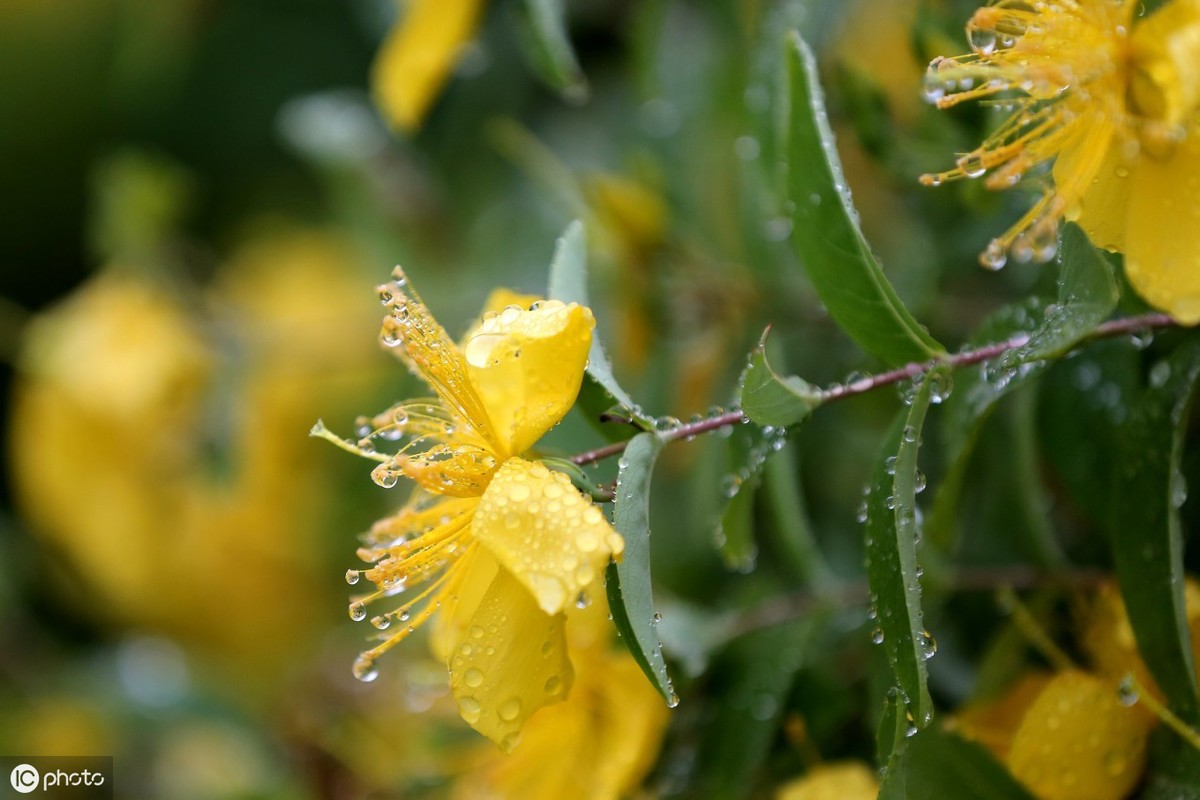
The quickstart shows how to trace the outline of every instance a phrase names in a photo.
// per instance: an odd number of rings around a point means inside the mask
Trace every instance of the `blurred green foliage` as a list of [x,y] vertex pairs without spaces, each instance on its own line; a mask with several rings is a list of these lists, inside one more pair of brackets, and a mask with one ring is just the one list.
[[[587,466],[588,481],[615,486],[615,520],[630,544],[608,592],[620,632],[662,694],[680,701],[642,791],[646,796],[761,797],[825,762],[853,759],[884,768],[884,797],[1026,797],[991,740],[957,721],[1032,670],[1062,667],[1033,642],[1044,632],[1078,664],[1118,684],[1102,664],[1121,663],[1190,725],[1198,724],[1193,633],[1200,611],[1186,602],[1199,511],[1186,494],[1200,472],[1191,401],[1197,372],[1193,331],[1132,329],[1095,338],[1096,325],[1146,310],[1120,280],[1120,258],[1097,254],[1077,228],[1066,228],[1058,263],[981,272],[975,254],[1020,214],[1028,199],[966,182],[931,191],[915,181],[981,139],[997,117],[986,107],[937,112],[921,103],[920,76],[933,55],[962,52],[966,0],[494,2],[418,133],[390,133],[369,99],[368,66],[398,11],[387,0],[49,0],[0,3],[0,170],[8,202],[0,223],[0,339],[9,454],[0,505],[0,749],[18,754],[115,754],[119,796],[304,798],[448,796],[475,747],[446,696],[445,675],[416,641],[381,666],[381,681],[360,686],[349,673],[363,633],[341,615],[357,534],[398,503],[367,480],[368,467],[303,436],[318,416],[348,432],[355,417],[425,391],[376,348],[372,287],[401,262],[456,337],[494,286],[591,302],[600,337],[577,410],[546,438],[545,453],[565,457],[639,434],[626,457]],[[1163,726],[1152,735],[1141,797],[1200,797],[1194,748]],[[170,320],[86,317],[79,301],[116,278],[153,291]],[[837,397],[872,373],[1026,336],[1000,356]],[[1104,662],[1085,640],[1091,597],[1118,578],[1130,615],[1109,627],[1120,654]],[[744,387],[750,422],[673,440],[675,427],[732,412]],[[1009,585],[1021,591],[1039,629],[1030,632],[994,594]],[[35,343],[75,336],[52,370]],[[120,328],[119,349],[86,355],[108,326]],[[23,400],[45,391],[39,415],[21,414]]]

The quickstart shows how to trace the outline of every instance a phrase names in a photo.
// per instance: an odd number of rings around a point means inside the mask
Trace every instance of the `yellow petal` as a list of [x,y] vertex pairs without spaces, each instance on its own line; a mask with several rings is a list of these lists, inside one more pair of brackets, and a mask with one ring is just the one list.
[[585,784],[591,787],[590,794],[576,794],[598,799],[630,796],[657,759],[659,748],[669,713],[665,704],[627,651],[606,652],[598,659],[592,650],[587,673],[594,692],[592,731],[597,732],[595,757],[579,764],[580,771],[591,773]]
[[460,350],[433,316],[402,270],[398,266],[393,273],[394,280],[377,288],[388,312],[382,324],[381,337],[382,343],[416,375],[426,381],[443,403],[453,422],[449,428],[442,426],[443,435],[451,437],[457,443],[476,444],[496,452],[497,442],[487,410],[468,373],[468,366]]
[[543,300],[541,296],[520,293],[504,287],[498,287],[491,292],[485,302],[481,311],[481,317],[491,313],[498,314],[509,306],[516,306],[522,309],[528,309],[535,303]]
[[972,702],[957,713],[954,719],[957,729],[964,737],[982,744],[1000,760],[1006,759],[1014,736],[1029,708],[1052,678],[1050,674],[1041,672],[1031,672],[1022,676],[1000,696],[979,702]]
[[586,365],[594,321],[590,310],[573,303],[568,305],[557,301],[544,301],[530,311],[511,305],[497,314],[486,314],[466,338],[463,350],[471,379],[485,406],[499,444],[506,449],[503,455],[516,455],[525,451],[566,414],[577,396]]
[[1127,224],[1125,269],[1129,280],[1137,291],[1149,304],[1166,312],[1182,324],[1193,325],[1200,322],[1200,116],[1192,118],[1187,135],[1164,159],[1144,153],[1130,179],[1129,215]]
[[492,552],[503,567],[525,586],[545,613],[557,613],[586,590],[603,591],[602,587],[592,587],[612,556],[619,557],[624,547],[623,540],[610,526],[600,509],[576,489],[565,474],[554,472],[541,464],[513,458],[503,464],[481,499],[473,525],[474,538]]
[[428,108],[446,81],[463,47],[474,35],[479,23],[483,0],[414,0],[406,5],[407,11],[385,41],[372,67],[372,86],[375,99],[388,122],[395,127],[411,132],[419,128]]
[[1179,125],[1195,112],[1200,101],[1200,0],[1171,0],[1134,28],[1130,43],[1130,94],[1133,104],[1141,115],[1174,126]]
[[669,711],[626,651],[610,652],[607,640],[601,647],[570,652],[576,668],[575,685],[566,701],[543,709],[526,724],[520,744],[509,756],[497,757],[495,753],[484,754],[483,763],[455,786],[455,798],[508,797],[529,800],[609,800],[636,795],[634,791],[657,758]]
[[814,768],[802,777],[783,786],[777,791],[776,800],[872,800],[878,793],[878,785],[873,770],[863,763],[847,761],[823,765]]
[[1046,686],[1030,707],[1014,738],[1008,761],[1012,774],[1042,800],[1118,800],[1128,795],[1140,778],[1146,755],[1147,722],[1136,710],[1120,704],[1115,685],[1076,670],[1059,673]]
[[548,615],[539,609],[525,587],[504,569],[499,569],[450,654],[451,687],[463,719],[508,752],[516,745],[522,728],[529,716],[544,706],[562,700],[570,690],[573,674],[566,648],[563,614]]
[[435,655],[448,663],[451,653],[466,631],[484,596],[494,580],[499,567],[494,557],[484,548],[476,546],[463,556],[463,562],[459,567],[464,571],[456,591],[447,600],[433,622],[430,638],[430,646]]
[[1108,127],[1104,135],[1083,138],[1082,142],[1092,143],[1092,148],[1105,147],[1105,152],[1093,177],[1082,175],[1096,159],[1095,151],[1085,147],[1074,147],[1064,150],[1057,158],[1053,167],[1053,174],[1056,184],[1064,184],[1072,179],[1068,176],[1081,175],[1087,181],[1075,207],[1066,209],[1066,217],[1080,225],[1095,246],[1114,251],[1123,251],[1128,209],[1129,178],[1131,170],[1130,160],[1125,157],[1123,143],[1113,137],[1114,128],[1107,116],[1096,119],[1095,127]]

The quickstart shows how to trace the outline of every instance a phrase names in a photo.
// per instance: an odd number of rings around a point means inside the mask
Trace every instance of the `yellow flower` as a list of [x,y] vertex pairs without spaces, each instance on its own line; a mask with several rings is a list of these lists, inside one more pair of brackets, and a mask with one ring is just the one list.
[[[461,347],[451,341],[397,268],[393,281],[379,288],[388,313],[381,334],[383,343],[432,388],[436,397],[403,402],[373,418],[358,448],[380,462],[371,475],[378,484],[390,488],[403,476],[417,485],[404,508],[374,525],[358,555],[375,566],[362,572],[378,590],[351,603],[351,617],[365,619],[367,603],[421,586],[396,609],[372,619],[383,641],[359,655],[354,672],[368,681],[375,675],[375,660],[440,611],[433,647],[446,661],[461,715],[472,727],[510,750],[525,720],[538,708],[565,698],[573,678],[564,636],[565,609],[586,596],[609,560],[622,554],[623,542],[592,502],[573,487],[566,475],[519,457],[566,414],[576,398],[584,372],[594,321],[589,308],[553,301],[489,309],[467,334]],[[373,453],[375,440],[404,442],[393,455]],[[352,570],[347,579],[356,583],[360,572]],[[492,300],[497,307],[512,296]]]
[[419,128],[429,107],[446,81],[463,47],[475,34],[484,4],[483,0],[413,0],[402,4],[401,19],[388,35],[372,67],[372,87],[376,102],[390,125],[410,133]]
[[[921,177],[928,186],[955,179],[984,176],[987,188],[1005,189],[1027,178],[1041,184],[1041,198],[1011,229],[991,242],[980,258],[985,267],[1000,268],[1011,255],[1019,261],[1046,260],[1054,254],[1058,221],[1076,220],[1098,246],[1125,252],[1125,271],[1134,288],[1151,304],[1186,324],[1200,323],[1200,242],[1197,238],[1200,179],[1200,0],[1172,0],[1146,19],[1135,18],[1138,0],[1064,0],[1032,3],[999,0],[977,11],[967,26],[972,54],[933,60],[925,94],[943,109],[968,99],[991,98],[1013,113],[977,148],[961,156],[953,170]],[[1053,161],[1051,176],[1043,174]]]
[[1011,773],[1042,800],[1119,800],[1129,794],[1140,779],[1145,762],[1149,724],[1145,716],[1135,709],[1122,705],[1112,684],[1082,671],[1068,670],[1059,673],[1049,681],[1030,706],[1015,733],[1007,761]]
[[803,776],[784,785],[777,790],[776,800],[872,800],[877,796],[879,789],[874,770],[863,763],[855,761],[848,761],[821,765],[811,770]]
[[464,800],[479,798],[522,798],[526,800],[557,800],[568,797],[583,800],[613,800],[628,796],[644,778],[659,750],[668,715],[667,707],[626,650],[612,650],[612,628],[606,618],[607,606],[601,598],[585,611],[570,610],[570,655],[576,671],[575,687],[567,701],[542,709],[527,722],[520,745],[506,757],[489,748],[469,772],[456,782],[453,795]]
[[253,239],[222,267],[211,285],[184,290],[117,265],[104,269],[57,306],[38,315],[25,332],[14,388],[9,450],[17,508],[46,551],[61,592],[86,612],[112,624],[176,637],[191,653],[219,663],[222,688],[241,690],[260,702],[288,689],[291,667],[281,668],[277,654],[285,647],[299,666],[324,626],[311,624],[302,631],[280,628],[279,619],[288,614],[317,621],[324,607],[320,537],[337,498],[328,459],[295,433],[319,411],[349,413],[344,399],[378,389],[386,363],[371,346],[355,349],[355,340],[369,343],[371,325],[355,330],[372,306],[355,275],[355,251],[334,234],[285,230]]
[[956,725],[963,735],[982,744],[1006,764],[1010,772],[1040,800],[1120,800],[1128,795],[1141,778],[1146,759],[1148,734],[1155,720],[1140,709],[1122,704],[1115,682],[1075,669],[1066,669],[1051,676],[1038,672],[1028,673],[997,699],[969,706],[956,716]]

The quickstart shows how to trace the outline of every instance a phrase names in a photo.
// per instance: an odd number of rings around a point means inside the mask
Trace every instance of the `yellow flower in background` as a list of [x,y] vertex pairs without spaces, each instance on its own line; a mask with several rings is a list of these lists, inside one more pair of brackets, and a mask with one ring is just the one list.
[[184,290],[118,267],[106,269],[32,323],[23,340],[9,431],[17,506],[45,549],[62,593],[107,623],[170,635],[196,653],[220,662],[222,686],[262,699],[289,686],[277,659],[281,647],[298,656],[313,646],[322,628],[279,625],[282,618],[320,619],[323,606],[320,536],[336,501],[324,452],[296,434],[318,413],[345,410],[345,397],[375,390],[386,364],[371,347],[355,347],[371,326],[357,328],[371,305],[353,268],[355,252],[334,235],[281,232],[255,238],[222,267],[211,286]]
[[847,761],[822,765],[814,768],[801,777],[786,784],[778,789],[775,796],[776,800],[874,800],[878,794],[879,788],[875,771],[862,762]]
[[372,67],[371,80],[375,100],[389,125],[409,133],[415,132],[420,126],[429,108],[446,82],[463,48],[476,34],[485,0],[412,0],[401,4],[400,18],[386,39]]
[[[383,343],[432,388],[436,397],[403,402],[372,418],[356,450],[381,462],[371,475],[383,487],[395,486],[402,476],[416,485],[405,507],[374,525],[358,555],[375,566],[362,572],[377,589],[350,604],[352,618],[365,619],[367,603],[410,590],[398,608],[372,619],[383,641],[360,655],[353,671],[366,681],[376,676],[375,660],[440,611],[433,646],[446,661],[461,715],[472,727],[511,750],[526,719],[540,707],[564,699],[573,679],[564,635],[565,609],[583,599],[610,559],[622,555],[623,543],[597,507],[574,487],[566,475],[520,457],[571,409],[582,381],[594,322],[590,309],[551,300],[516,306],[512,293],[497,294],[459,347],[449,338],[397,268],[393,281],[379,288],[388,313],[381,334]],[[393,455],[374,453],[374,441],[405,441]],[[346,579],[357,583],[360,572],[352,569]]]
[[[1137,18],[1138,0],[1070,0],[1031,3],[1000,0],[977,11],[966,27],[973,53],[932,62],[925,94],[943,108],[971,99],[989,99],[1013,112],[977,149],[960,156],[954,169],[921,177],[925,184],[983,176],[988,189],[1005,189],[1027,178],[1041,185],[1041,198],[1011,229],[990,242],[980,261],[991,269],[1003,266],[1010,254],[1019,261],[1048,260],[1054,253],[1061,219],[1076,220],[1098,246],[1124,252],[1126,275],[1141,297],[1186,325],[1200,322],[1200,83],[1200,0],[1171,0],[1147,18]],[[1052,161],[1052,175],[1043,174]]]
[[617,800],[633,793],[657,758],[669,713],[663,699],[650,684],[625,648],[613,649],[613,629],[607,618],[607,606],[602,597],[585,610],[569,609],[569,651],[575,674],[574,688],[566,701],[541,709],[526,723],[520,744],[508,755],[501,755],[492,748],[480,753],[472,767],[455,783],[453,796],[462,800],[485,798],[521,798],[525,800],[558,800],[563,797],[584,800]]
[[[1086,654],[1096,673],[1116,683],[1132,675],[1140,688],[1164,703],[1165,698],[1137,649],[1136,639],[1119,589],[1114,583],[1104,583],[1094,593],[1081,598],[1077,604],[1080,649]],[[1200,584],[1193,578],[1187,577],[1184,586],[1185,615],[1191,638],[1193,659],[1200,679]]]
[[[955,714],[954,725],[966,737],[985,745],[1035,796],[1044,800],[1120,800],[1131,795],[1141,779],[1147,759],[1147,738],[1159,719],[1148,702],[1137,702],[1120,688],[1131,675],[1139,690],[1156,697],[1160,694],[1139,654],[1119,590],[1114,584],[1106,584],[1076,599],[1079,648],[1089,661],[1089,671],[1066,667],[1053,674],[1037,671],[1025,673],[996,698],[970,704]],[[1185,588],[1189,625],[1194,639],[1200,631],[1200,587],[1189,578]]]
[[1139,782],[1145,763],[1150,722],[1138,710],[1122,704],[1112,683],[1078,670],[1066,670],[1054,676],[1031,703],[1014,735],[1007,761],[1010,772],[1040,800],[1118,800],[1127,796]]
[[1037,671],[1025,675],[997,699],[968,706],[956,715],[955,726],[966,737],[986,746],[1038,800],[1119,800],[1129,795],[1140,780],[1146,761],[1148,735],[1156,720],[1136,706],[1122,704],[1116,682],[1074,668],[1049,675]]

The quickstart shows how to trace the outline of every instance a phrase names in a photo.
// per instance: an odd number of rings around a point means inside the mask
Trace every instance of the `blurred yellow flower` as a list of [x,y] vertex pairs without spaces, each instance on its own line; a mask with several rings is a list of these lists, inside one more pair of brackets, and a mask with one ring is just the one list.
[[569,610],[570,657],[577,677],[569,699],[541,710],[526,723],[519,746],[507,757],[490,748],[454,786],[454,796],[463,800],[482,798],[521,798],[525,800],[556,800],[573,797],[582,800],[614,800],[628,796],[639,784],[657,757],[668,716],[666,705],[625,649],[612,650],[612,627],[606,618],[607,606],[601,597],[585,611]]
[[1114,682],[1073,668],[1055,674],[1030,673],[1019,680],[999,698],[967,707],[956,716],[955,725],[965,736],[987,746],[1039,800],[1119,800],[1129,795],[1140,779],[1146,759],[1148,733],[1156,720],[1136,706],[1123,705]]
[[1121,703],[1111,683],[1078,670],[1059,672],[1050,680],[1030,705],[1014,735],[1007,762],[1013,775],[1042,800],[1119,800],[1129,794],[1139,781],[1146,759],[1147,736],[1151,726],[1144,714]]
[[[1137,649],[1136,639],[1119,588],[1113,583],[1105,583],[1094,593],[1080,599],[1077,605],[1079,647],[1087,656],[1095,672],[1116,683],[1131,675],[1141,689],[1163,702],[1165,698]],[[1188,576],[1184,585],[1185,613],[1191,638],[1193,662],[1200,665],[1200,583]]]
[[1038,172],[1042,198],[1010,229],[990,243],[980,259],[985,266],[999,269],[1011,255],[1021,261],[1050,259],[1056,247],[1059,220],[1077,220],[1097,245],[1125,253],[1125,270],[1133,287],[1150,303],[1185,324],[1200,323],[1200,245],[1196,215],[1200,212],[1200,0],[1172,0],[1144,20],[1135,18],[1138,0],[1067,0],[1033,3],[999,0],[977,11],[966,27],[973,53],[934,60],[927,75],[926,95],[943,109],[969,99],[990,98],[1013,114],[977,148],[961,156],[953,170],[921,176],[925,184],[984,176],[987,188],[1002,189],[1015,185],[1052,161],[1052,182]]
[[476,33],[485,0],[412,0],[399,3],[401,17],[386,39],[372,67],[371,81],[375,101],[389,124],[406,132],[415,132],[420,126],[428,109],[445,83],[463,48]]
[[317,490],[331,483],[323,453],[295,434],[318,413],[345,410],[344,397],[370,391],[381,376],[378,353],[355,343],[371,329],[354,330],[371,305],[353,269],[354,253],[341,240],[327,234],[284,232],[254,239],[222,267],[212,286],[184,291],[117,266],[106,270],[32,323],[23,342],[10,427],[12,470],[20,510],[49,552],[63,591],[106,622],[165,633],[222,664],[222,688],[246,688],[258,700],[289,685],[277,663],[281,646],[298,655],[315,644],[321,625],[299,631],[278,621],[290,615],[319,620],[322,608],[320,532],[337,494]]
[[879,787],[874,770],[861,762],[847,761],[822,765],[814,768],[801,777],[786,784],[777,790],[776,800],[874,800],[878,793]]
[[[1037,671],[1027,672],[997,698],[970,704],[956,714],[954,723],[963,735],[984,745],[1037,797],[1043,800],[1119,800],[1130,795],[1140,780],[1147,758],[1147,735],[1159,721],[1149,701],[1138,703],[1117,689],[1131,675],[1140,691],[1156,696],[1159,692],[1138,653],[1123,601],[1115,584],[1105,584],[1077,600],[1078,637],[1080,649],[1090,659],[1091,672],[1069,667],[1052,674]],[[1189,625],[1194,635],[1200,632],[1200,586],[1189,579],[1185,588]]]
[[[353,671],[363,680],[374,678],[376,659],[441,610],[433,644],[450,669],[452,690],[464,720],[507,750],[513,748],[524,721],[543,705],[560,701],[570,689],[572,674],[564,635],[565,609],[580,601],[612,557],[620,557],[624,543],[592,501],[575,489],[566,475],[519,457],[566,414],[576,398],[584,372],[594,321],[589,308],[553,301],[488,308],[459,346],[450,339],[397,268],[393,281],[379,288],[388,313],[381,334],[384,344],[432,388],[437,397],[403,402],[372,418],[355,450],[380,462],[371,475],[380,486],[393,487],[402,476],[417,484],[404,508],[374,525],[358,555],[375,566],[361,572],[376,586],[376,591],[352,602],[351,618],[365,619],[367,603],[423,585],[422,589],[393,610],[371,620],[382,632],[381,643],[359,655]],[[407,440],[394,455],[376,453],[374,443]],[[494,297],[492,307],[513,299],[511,293]],[[346,579],[357,582],[361,571],[351,570]]]

